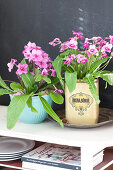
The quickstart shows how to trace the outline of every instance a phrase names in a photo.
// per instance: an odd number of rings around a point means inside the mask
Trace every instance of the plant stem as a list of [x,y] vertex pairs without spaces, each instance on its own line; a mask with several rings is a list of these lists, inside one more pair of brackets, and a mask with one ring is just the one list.
[[4,80],[5,82],[16,83],[18,82],[8,80]]

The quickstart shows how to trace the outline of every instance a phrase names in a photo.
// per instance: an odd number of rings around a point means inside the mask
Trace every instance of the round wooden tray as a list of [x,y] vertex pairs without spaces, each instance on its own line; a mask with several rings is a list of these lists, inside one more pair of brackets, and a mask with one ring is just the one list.
[[[69,124],[66,119],[65,116],[65,110],[60,110],[56,112],[57,114],[60,118],[64,124],[64,126],[74,128],[93,128],[105,125],[106,124],[113,122],[113,110],[106,108],[100,108],[99,111],[99,120],[97,124],[87,125],[81,125]],[[55,120],[53,120],[49,115],[49,119],[55,122]]]

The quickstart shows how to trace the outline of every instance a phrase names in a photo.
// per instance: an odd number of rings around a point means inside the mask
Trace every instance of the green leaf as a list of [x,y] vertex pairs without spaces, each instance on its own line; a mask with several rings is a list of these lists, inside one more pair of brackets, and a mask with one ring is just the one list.
[[53,61],[53,66],[56,71],[56,73],[58,77],[58,78],[62,78],[61,74],[61,70],[63,62],[63,61],[60,56],[56,56],[58,57]]
[[64,100],[64,99],[61,94],[57,93],[52,93],[51,91],[50,95],[53,101],[58,104],[63,104]]
[[42,77],[42,75],[38,74],[36,78],[35,79],[36,83],[37,82],[41,81]]
[[110,73],[100,74],[100,77],[107,82],[112,86],[113,86],[113,72]]
[[18,119],[20,115],[23,111],[27,102],[27,101],[31,95],[30,93],[30,95],[24,94],[23,95],[15,96],[13,97],[11,101],[9,107],[8,105],[7,118],[7,127],[8,129],[12,129],[15,125],[18,120]]
[[26,61],[24,57],[21,62],[21,64],[26,64]]
[[64,64],[62,68],[66,71],[71,72],[75,71],[69,66],[68,67]]
[[89,84],[89,88],[91,93],[93,96],[95,100],[98,104],[100,103],[99,96],[97,94],[97,88],[96,88],[94,79],[92,75],[90,74],[88,74],[83,80],[87,83]]
[[0,96],[6,94],[11,94],[11,91],[10,91],[6,89],[0,88]]
[[0,75],[0,86],[6,89],[10,90],[10,89],[6,84],[1,77]]
[[65,51],[60,54],[60,57],[65,58],[67,55],[68,57],[71,51],[70,49],[69,49]]
[[27,102],[28,107],[32,109],[30,110],[35,113],[38,113],[38,111],[33,107],[32,102],[32,97],[29,97],[28,101]]
[[42,80],[42,79],[45,80],[49,85],[51,83],[51,79],[44,75],[40,75],[40,74],[36,77],[35,81],[38,82]]
[[49,85],[51,83],[51,79],[44,75],[42,75],[42,79],[45,80]]
[[63,61],[61,57],[60,56],[56,56],[58,57],[52,62],[53,64],[53,66],[56,71],[57,76],[59,79],[63,89],[64,89],[64,81],[62,79],[61,72]]
[[108,59],[109,58],[104,58],[102,59],[97,61],[92,64],[91,64],[90,68],[89,73],[91,73],[95,71],[99,68],[101,64],[105,63]]
[[65,74],[65,80],[70,93],[73,92],[76,87],[77,76],[77,72],[70,73],[66,71]]
[[55,85],[56,84],[60,81],[59,80],[57,76],[55,77],[51,77],[51,84]]
[[23,87],[18,83],[11,83],[10,86],[13,90],[23,90]]
[[28,74],[23,74],[21,75],[22,79],[22,81],[23,81],[25,86],[28,90],[30,93],[32,90],[33,85],[34,86],[35,81],[33,75],[30,73],[26,73]]
[[40,97],[40,99],[45,110],[50,116],[60,124],[62,128],[64,127],[63,122],[61,120],[53,110],[46,100],[42,97]]

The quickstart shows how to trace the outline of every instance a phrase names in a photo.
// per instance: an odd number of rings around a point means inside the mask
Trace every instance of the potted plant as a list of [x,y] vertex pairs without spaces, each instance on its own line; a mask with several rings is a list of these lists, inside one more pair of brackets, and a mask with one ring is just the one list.
[[[112,57],[112,53],[111,53],[113,41],[113,36],[110,35],[110,36],[104,39],[100,37],[84,38],[81,33],[77,31],[73,31],[74,36],[70,37],[68,41],[62,43],[60,39],[56,38],[52,41],[49,44],[53,46],[60,45],[60,53],[56,58],[53,63],[54,68],[56,71],[57,76],[62,86],[65,91],[65,112],[68,123],[73,124],[85,125],[86,124],[95,124],[98,122],[99,112],[99,102],[100,104],[99,95],[98,78],[101,78],[106,81],[106,85],[105,89],[107,87],[107,83],[111,85],[113,85],[113,72],[105,70],[106,67],[110,61]],[[79,44],[79,41],[83,41],[83,46],[81,50],[78,48]],[[64,73],[65,73],[64,77],[62,74],[62,70],[64,75]],[[65,78],[65,82],[64,84],[64,80]]]
[[[58,89],[58,84],[59,80],[56,75],[56,71],[54,70],[52,65],[51,60],[47,53],[34,43],[29,42],[24,48],[23,55],[24,53],[24,57],[21,62],[17,64],[17,60],[15,59],[11,59],[10,63],[6,64],[8,65],[9,72],[11,72],[14,66],[17,68],[16,74],[19,80],[19,82],[8,81],[4,81],[0,76],[0,95],[10,94],[11,101],[8,107],[7,116],[7,127],[10,129],[14,127],[19,117],[23,122],[28,123],[39,123],[43,121],[47,116],[47,113],[54,119],[63,127],[63,123],[62,122],[52,108],[52,99],[55,103],[62,104],[63,102],[63,98],[61,92],[62,94],[64,90]],[[7,85],[6,82],[10,82],[10,86]]]

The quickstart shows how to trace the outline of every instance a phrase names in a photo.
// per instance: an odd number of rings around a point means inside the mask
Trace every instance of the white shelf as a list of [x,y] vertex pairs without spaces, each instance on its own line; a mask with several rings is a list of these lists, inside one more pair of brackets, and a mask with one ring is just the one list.
[[[85,129],[78,129],[65,127],[63,130],[56,122],[52,122],[48,120],[42,123],[38,124],[25,124],[20,121],[18,121],[16,125],[12,130],[8,130],[6,126],[6,121],[7,107],[5,106],[0,106],[0,135],[14,137],[29,139],[33,140],[59,144],[72,146],[81,147],[81,151],[82,155],[81,158],[82,170],[92,170],[93,164],[92,165],[93,155],[104,148],[108,147],[109,146],[113,146],[113,124],[108,124],[97,128]],[[86,161],[88,161],[88,163],[86,166]]]
[[48,120],[39,124],[25,124],[20,121],[19,120],[15,127],[11,130],[8,130],[6,126],[6,120],[7,106],[0,106],[0,135],[7,136],[23,138],[35,140],[40,141],[49,142],[58,144],[62,144],[66,145],[82,147],[83,146],[89,146],[89,144],[97,144],[108,146],[113,145],[113,135],[110,134],[113,134],[113,124],[109,124],[101,127],[88,129],[78,129],[65,127],[63,130],[56,122],[52,122]]

